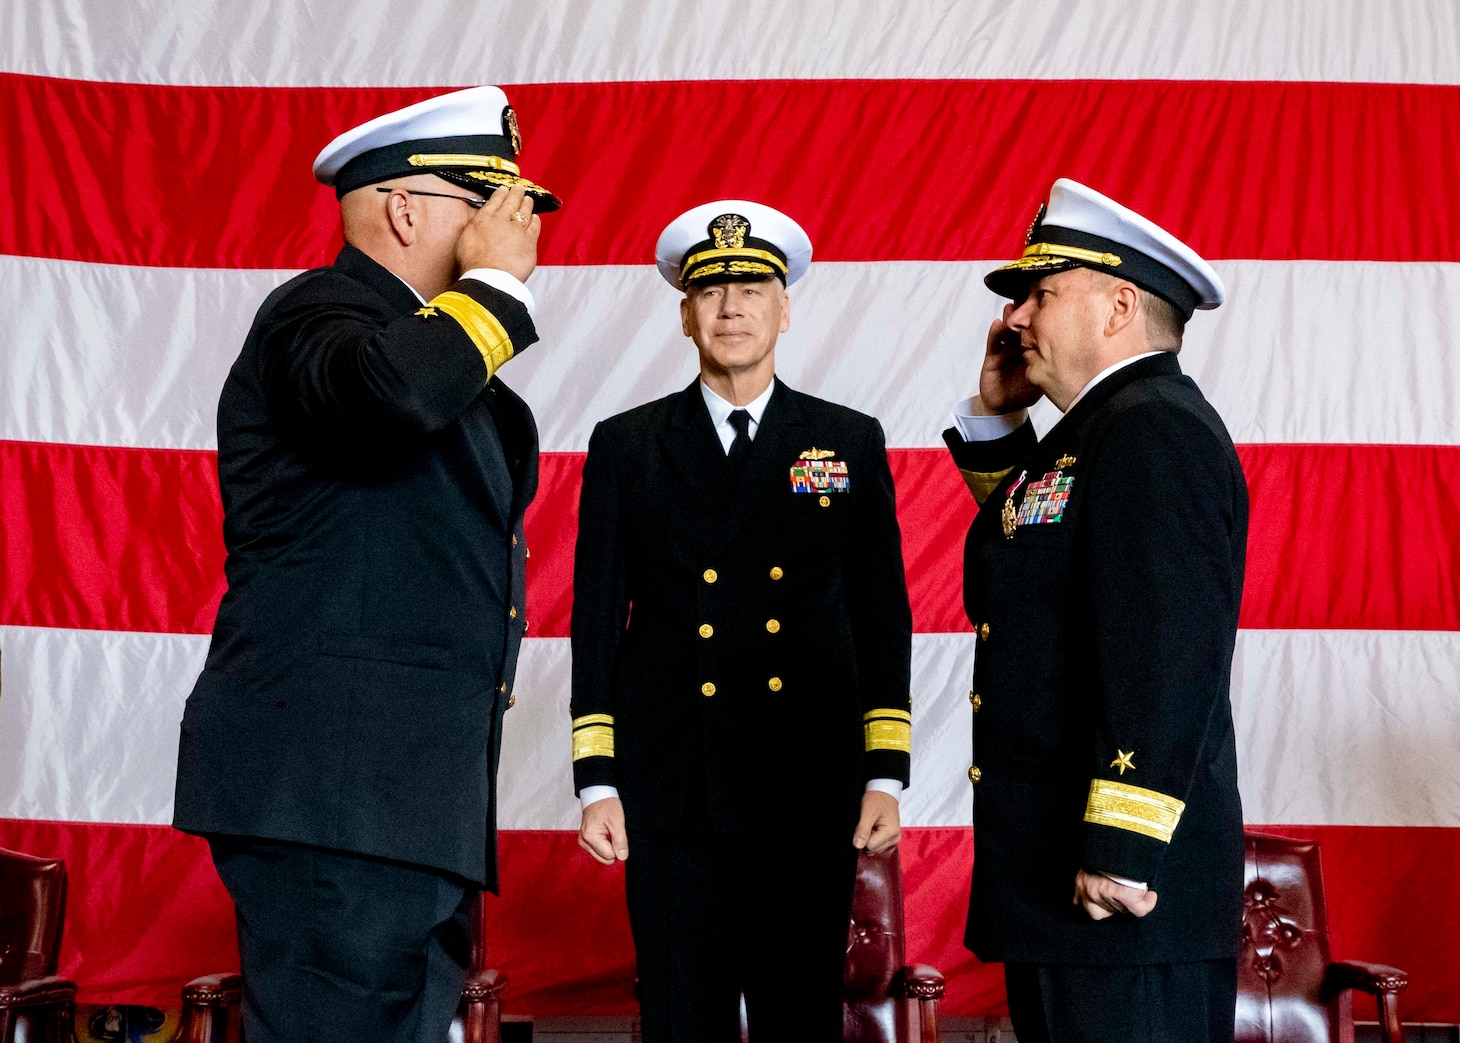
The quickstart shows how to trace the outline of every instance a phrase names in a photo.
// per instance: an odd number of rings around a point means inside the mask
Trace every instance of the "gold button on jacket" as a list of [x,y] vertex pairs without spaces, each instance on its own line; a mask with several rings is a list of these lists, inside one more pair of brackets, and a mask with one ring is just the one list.
[[700,636],[707,639],[713,636],[714,632],[714,627],[707,623],[701,625],[698,630]]
[[976,766],[972,766],[968,771],[968,777],[971,783],[976,784],[980,782],[982,775],[981,769]]
[[783,577],[784,573],[783,569],[779,566],[775,566],[770,569],[769,575],[772,580],[779,580]]
[[711,682],[705,682],[701,687],[701,691],[704,696],[709,697],[714,695],[716,691],[716,686]]
[[772,634],[778,633],[781,628],[779,621],[775,619],[768,619],[765,625],[767,631]]
[[712,569],[706,569],[702,575],[705,582],[713,584],[717,581],[718,577],[716,570]]
[[783,686],[781,679],[778,677],[771,677],[768,682],[768,686],[771,691],[776,692],[780,691]]

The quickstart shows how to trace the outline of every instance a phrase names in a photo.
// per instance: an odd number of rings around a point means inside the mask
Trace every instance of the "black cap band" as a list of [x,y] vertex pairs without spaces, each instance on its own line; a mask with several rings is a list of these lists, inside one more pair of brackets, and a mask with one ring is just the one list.
[[699,282],[741,281],[773,277],[786,284],[788,264],[784,251],[767,240],[746,236],[740,246],[719,247],[714,239],[706,239],[686,251],[681,266],[681,285],[686,286]]
[[[496,158],[506,163],[513,163],[515,156],[510,138],[503,135],[473,135],[431,139],[420,139],[386,146],[365,152],[346,163],[334,177],[334,186],[338,198],[355,189],[391,178],[411,174],[440,173],[442,164],[411,163],[411,157],[448,155],[454,154]],[[461,163],[459,169],[474,168],[475,164]]]

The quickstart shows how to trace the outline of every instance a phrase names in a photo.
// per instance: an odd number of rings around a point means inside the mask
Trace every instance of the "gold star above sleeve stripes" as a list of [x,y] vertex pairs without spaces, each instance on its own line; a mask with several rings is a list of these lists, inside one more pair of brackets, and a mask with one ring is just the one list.
[[607,714],[590,714],[573,719],[572,726],[572,761],[577,761],[588,757],[599,756],[614,757],[614,718]]
[[868,711],[864,716],[865,751],[870,752],[876,750],[890,750],[907,753],[911,752],[911,713],[904,710],[888,708]]

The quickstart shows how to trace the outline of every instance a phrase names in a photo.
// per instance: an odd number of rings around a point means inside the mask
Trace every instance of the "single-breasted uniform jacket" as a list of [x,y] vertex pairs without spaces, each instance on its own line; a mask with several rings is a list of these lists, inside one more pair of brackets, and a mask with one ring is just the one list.
[[227,582],[204,669],[187,703],[182,725],[174,823],[179,829],[298,842],[428,866],[495,888],[495,773],[525,619],[522,517],[537,485],[537,433],[528,407],[489,372],[537,337],[522,303],[476,280],[462,280],[423,308],[407,284],[349,245],[332,266],[307,272],[276,289],[265,301],[222,390],[218,418]]
[[[1248,505],[1244,475],[1223,422],[1169,353],[1134,362],[1097,383],[1037,444],[1030,424],[998,441],[965,443],[952,429],[944,436],[981,506],[965,543],[965,605],[976,634],[973,688],[975,865],[966,944],[984,961],[1128,965],[1232,958],[1238,951],[1242,903],[1243,839],[1229,683],[1243,579]],[[1146,882],[1159,896],[1151,914],[1094,921],[1072,902],[1076,872],[1082,868]]]
[[601,422],[592,436],[584,472],[572,613],[574,786],[615,785],[630,829],[734,831],[765,827],[767,808],[786,822],[833,826],[839,842],[851,833],[865,782],[877,776],[909,782],[911,622],[891,478],[881,426],[872,418],[776,384],[738,482],[726,481],[726,459],[697,382],[680,392]]

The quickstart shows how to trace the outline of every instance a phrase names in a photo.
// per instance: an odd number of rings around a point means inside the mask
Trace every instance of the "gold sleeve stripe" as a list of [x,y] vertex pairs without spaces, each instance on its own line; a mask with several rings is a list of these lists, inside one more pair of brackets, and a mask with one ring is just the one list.
[[489,379],[514,353],[513,345],[505,329],[494,315],[470,296],[454,291],[447,291],[432,299],[428,306],[436,308],[453,318],[463,329],[484,359]]
[[911,724],[900,720],[873,720],[864,723],[865,747],[866,753],[878,750],[888,750],[906,753],[911,753]]
[[996,472],[977,472],[966,470],[960,468],[960,472],[973,496],[978,504],[983,504],[1013,468],[1009,468]]
[[1166,843],[1170,842],[1185,807],[1184,802],[1156,791],[1114,781],[1095,779],[1091,785],[1084,821],[1131,831]]
[[899,720],[910,723],[912,718],[909,711],[891,708],[881,708],[866,712],[863,719],[869,721],[879,718],[885,718]]
[[575,729],[588,725],[599,724],[603,724],[611,726],[615,723],[612,715],[599,713],[597,714],[591,714],[572,719],[572,727]]
[[614,731],[611,725],[600,725],[576,727],[572,734],[572,758],[574,762],[584,758],[597,756],[614,757]]

